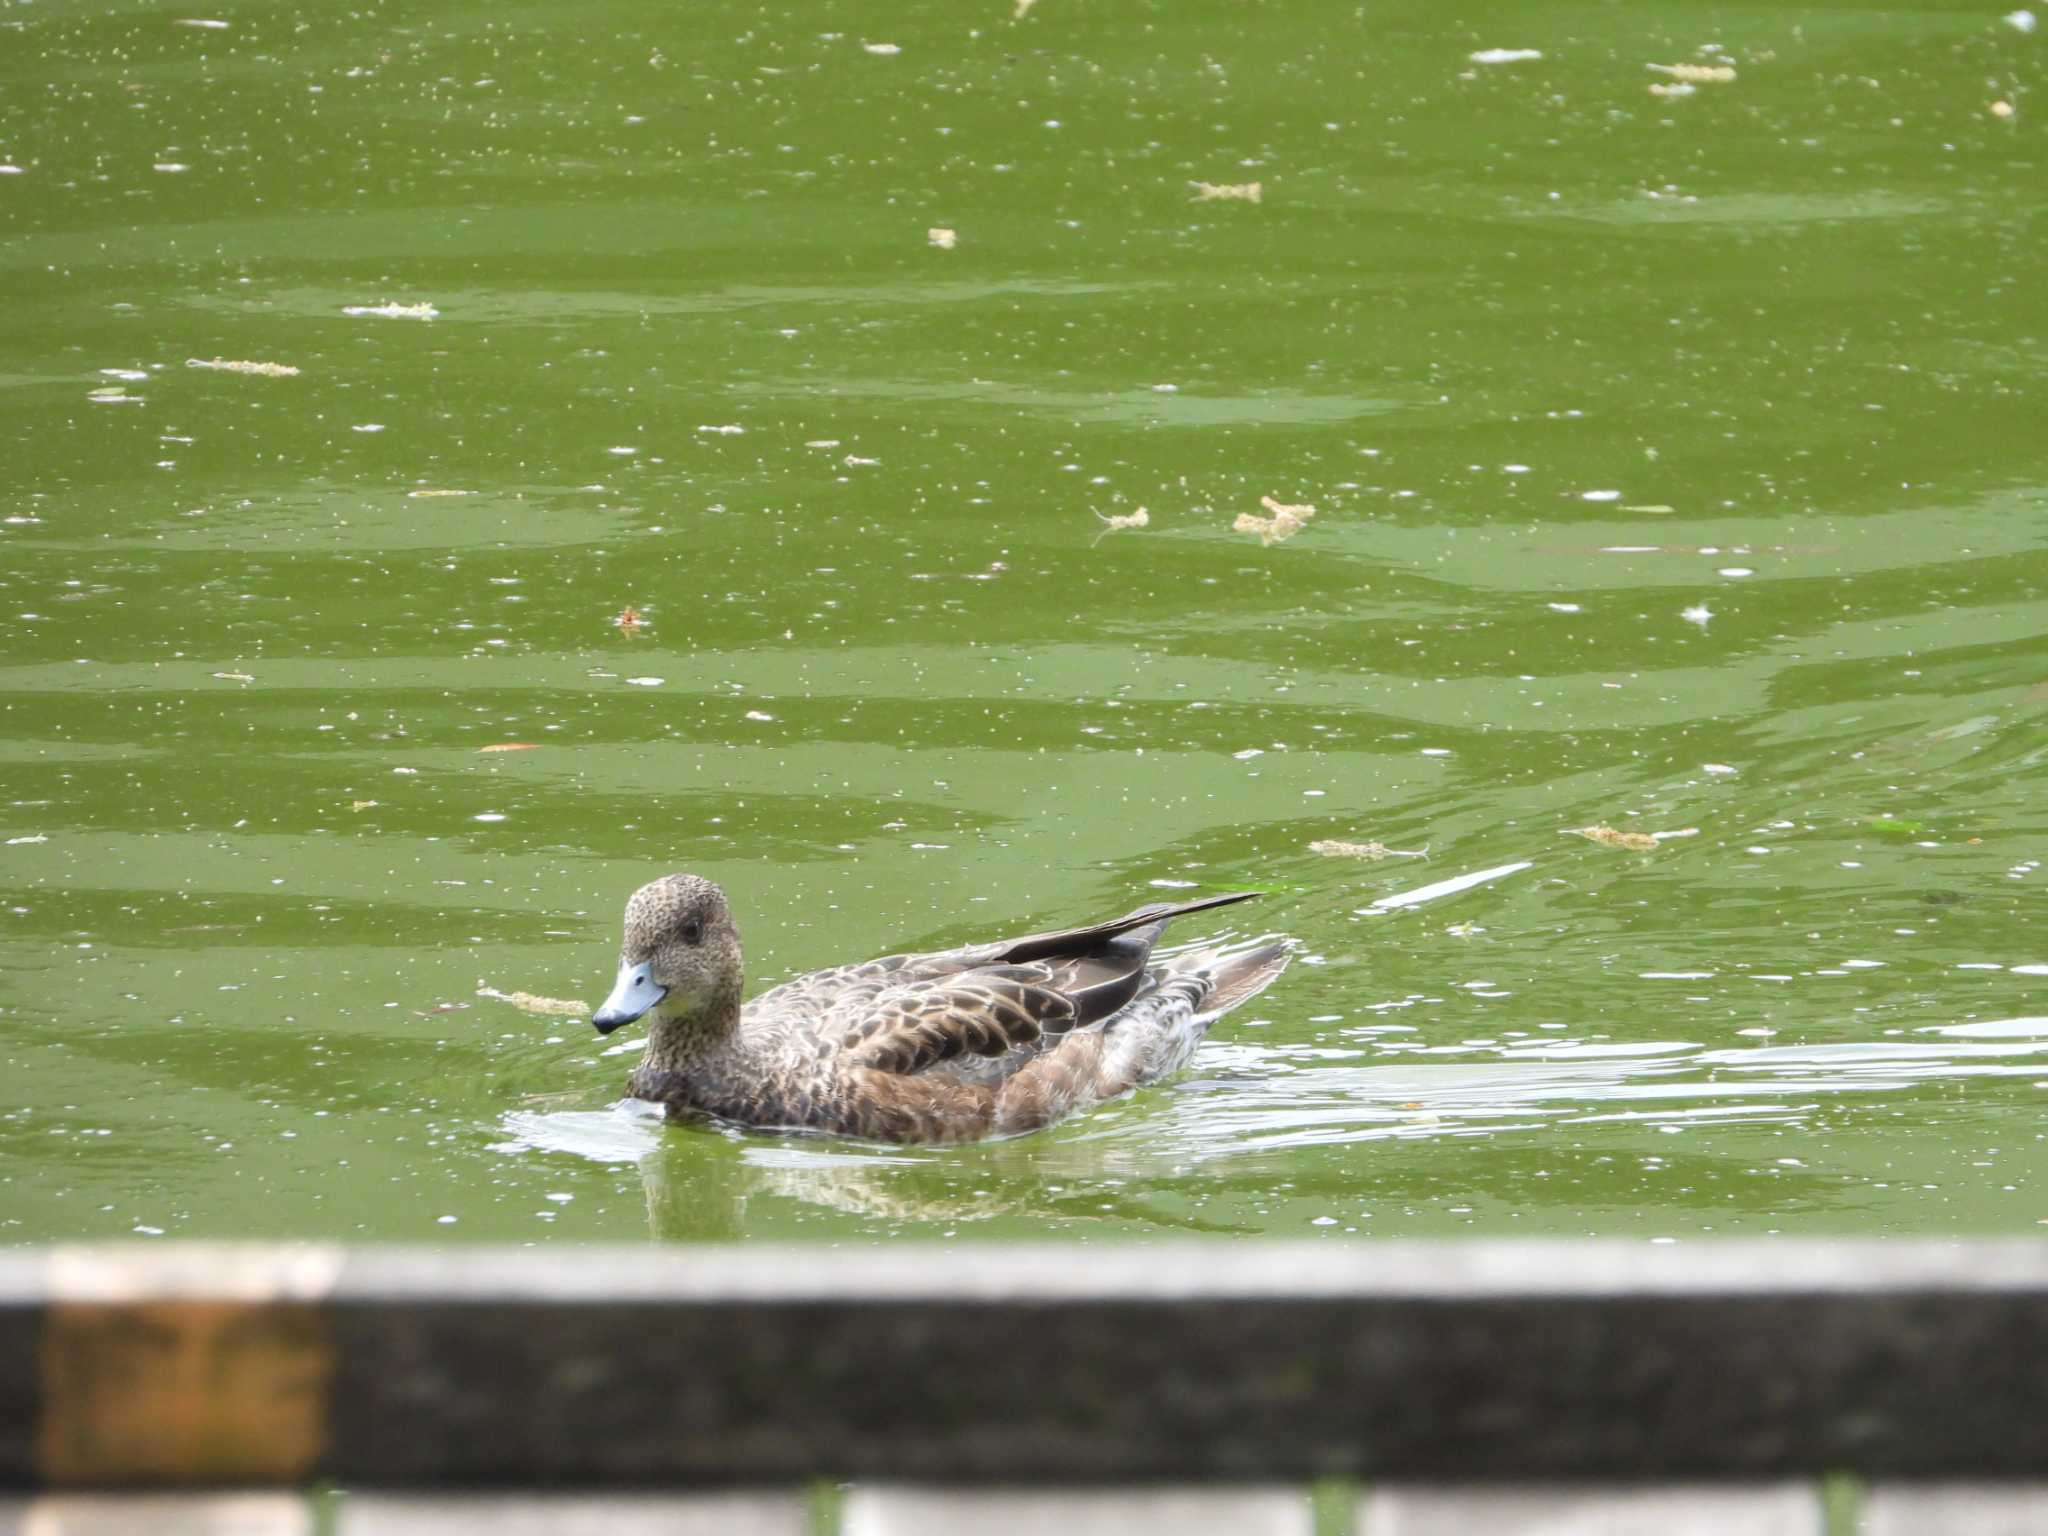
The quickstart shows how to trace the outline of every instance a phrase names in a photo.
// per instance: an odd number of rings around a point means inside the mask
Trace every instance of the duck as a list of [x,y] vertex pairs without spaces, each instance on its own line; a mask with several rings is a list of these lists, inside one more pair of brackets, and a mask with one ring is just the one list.
[[1145,905],[1110,921],[930,952],[900,954],[801,974],[746,1001],[741,939],[725,893],[711,880],[676,872],[639,887],[626,903],[617,980],[591,1021],[602,1036],[645,1018],[646,1046],[626,1085],[632,1098],[660,1104],[670,1120],[708,1120],[757,1130],[811,1132],[900,1145],[962,1143],[1025,1134],[1169,1075],[1184,1066],[1216,1018],[1259,994],[1286,969],[1291,942],[1183,951],[1153,962],[1152,949],[1169,921],[1251,899],[1256,891]]

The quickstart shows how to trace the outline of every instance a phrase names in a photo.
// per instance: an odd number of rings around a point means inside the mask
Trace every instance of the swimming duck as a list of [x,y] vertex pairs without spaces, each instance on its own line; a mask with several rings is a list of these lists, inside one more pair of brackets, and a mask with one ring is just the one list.
[[1284,942],[1236,952],[1202,949],[1149,964],[1152,948],[1168,920],[1251,898],[1244,892],[1144,907],[1107,922],[925,954],[901,954],[798,976],[744,1003],[741,941],[722,889],[697,875],[672,874],[641,887],[627,902],[617,983],[591,1020],[602,1035],[642,1017],[649,1018],[647,1047],[628,1084],[631,1096],[665,1105],[670,1119],[706,1116],[751,1127],[812,1130],[900,1144],[962,1142],[1034,1131],[1072,1111],[1124,1094],[1183,1066],[1215,1018],[1257,994],[1280,974],[1290,955]]

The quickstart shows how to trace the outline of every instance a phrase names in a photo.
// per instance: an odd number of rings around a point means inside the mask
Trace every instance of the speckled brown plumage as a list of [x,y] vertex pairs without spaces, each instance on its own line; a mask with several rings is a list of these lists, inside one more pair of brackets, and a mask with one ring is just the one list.
[[664,1104],[672,1117],[701,1115],[755,1127],[815,1130],[889,1142],[957,1142],[1025,1132],[1159,1078],[1183,1065],[1215,1017],[1263,990],[1287,964],[1287,945],[1182,953],[1154,966],[1150,950],[1169,919],[1250,898],[1248,892],[1143,908],[1110,922],[933,953],[900,955],[801,975],[744,1003],[740,939],[721,889],[702,878],[678,873],[643,886],[627,903],[618,987],[592,1020],[604,1031],[644,1015],[649,1019],[646,1051],[627,1084],[632,1096]]

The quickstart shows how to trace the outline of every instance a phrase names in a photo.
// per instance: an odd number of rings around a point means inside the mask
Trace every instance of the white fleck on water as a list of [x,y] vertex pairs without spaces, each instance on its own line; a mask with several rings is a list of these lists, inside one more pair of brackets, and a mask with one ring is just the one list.
[[1375,900],[1369,910],[1390,911],[1417,905],[1444,896],[1454,894],[1473,887],[1532,867],[1534,861],[1520,861],[1454,877],[1408,891],[1395,893]]

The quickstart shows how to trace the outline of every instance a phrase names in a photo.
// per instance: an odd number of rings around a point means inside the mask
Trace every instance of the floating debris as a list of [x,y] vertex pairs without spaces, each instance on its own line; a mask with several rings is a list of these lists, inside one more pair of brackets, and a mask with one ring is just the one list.
[[1374,862],[1390,857],[1409,858],[1427,858],[1428,849],[1410,851],[1392,849],[1376,840],[1362,843],[1342,840],[1328,839],[1312,842],[1309,846],[1310,851],[1327,857],[1350,858]]
[[377,807],[380,803],[373,799],[358,799],[351,801],[351,811],[358,813],[368,809]]
[[537,749],[536,744],[520,742],[508,742],[485,745],[477,750],[482,753],[490,753],[524,751]]
[[1544,57],[1541,50],[1529,49],[1494,48],[1472,52],[1469,56],[1471,62],[1484,65],[1493,65],[1540,60]]
[[1194,185],[1199,201],[1240,201],[1257,204],[1262,202],[1262,183],[1257,181],[1239,184],[1216,184],[1198,180]]
[[2009,120],[2014,117],[2016,109],[2009,100],[1999,99],[1989,103],[1988,110],[1991,115],[2001,120]]
[[2024,34],[2031,34],[2037,28],[2037,19],[2033,12],[2023,9],[2007,14],[2002,18],[2006,25]]
[[957,231],[948,227],[936,226],[928,229],[926,233],[928,242],[932,247],[942,250],[953,250],[957,243]]
[[218,671],[211,674],[216,679],[232,681],[245,684],[252,683],[257,679],[252,675],[240,672],[224,671]]
[[696,429],[699,433],[730,436],[742,435],[746,429],[740,424],[700,424]]
[[130,395],[118,386],[102,386],[88,392],[87,398],[90,403],[101,404],[137,404],[146,403],[146,397]]
[[226,30],[230,24],[227,20],[209,18],[177,18],[171,23],[176,26],[198,29],[213,30]]
[[637,610],[628,605],[613,621],[616,627],[630,638],[642,625],[644,620]]
[[1381,897],[1375,900],[1365,909],[1360,909],[1358,915],[1370,915],[1374,912],[1398,910],[1457,893],[1533,867],[1533,861],[1523,860],[1434,882],[1426,886]]
[[1125,514],[1105,515],[1099,512],[1095,514],[1104,526],[1104,532],[1132,529],[1143,529],[1149,527],[1149,514],[1146,508],[1141,506],[1131,513]]
[[1694,84],[1687,82],[1667,83],[1653,82],[1647,87],[1650,94],[1661,99],[1680,99],[1694,95],[1698,89]]
[[1475,922],[1469,920],[1450,925],[1444,930],[1447,935],[1458,938],[1469,938],[1485,932],[1485,928]]
[[841,446],[841,440],[835,439],[814,439],[807,440],[804,446],[815,449],[832,449]]
[[862,43],[865,52],[875,56],[894,56],[900,54],[901,50],[900,45],[892,43]]
[[430,320],[438,317],[439,311],[432,303],[400,304],[393,301],[377,305],[360,305],[344,306],[341,312],[345,315],[359,317],[396,318]]
[[1681,618],[1687,622],[1695,624],[1704,629],[1715,616],[1712,610],[1703,604],[1695,604],[1681,611]]
[[490,986],[481,977],[477,983],[477,996],[508,1003],[526,1012],[543,1016],[584,1016],[586,1009],[582,1002],[550,998],[522,991],[504,992]]
[[1660,846],[1658,837],[1653,834],[1623,831],[1602,824],[1579,828],[1566,829],[1567,835],[1577,835],[1604,846],[1642,852],[1654,851]]
[[1313,504],[1287,505],[1269,495],[1261,497],[1261,505],[1273,514],[1269,519],[1250,513],[1240,513],[1233,523],[1233,531],[1258,534],[1264,547],[1293,537],[1317,511]]
[[416,499],[459,497],[465,497],[476,493],[465,489],[441,488],[423,488],[414,488],[408,492],[409,498]]
[[208,359],[189,358],[185,363],[188,368],[205,369],[268,377],[297,377],[301,373],[299,367],[274,362],[216,358]]
[[851,467],[861,467],[876,466],[880,464],[880,459],[850,454],[846,454],[842,461],[844,465]]
[[1693,84],[1733,82],[1737,77],[1737,72],[1732,65],[1682,63],[1670,65],[1652,63],[1646,67],[1677,82]]
[[775,716],[767,712],[758,710],[750,710],[745,713],[746,720],[762,723],[771,723],[775,722]]
[[1035,0],[1015,0],[1012,17],[1013,22],[1023,20],[1035,4]]

